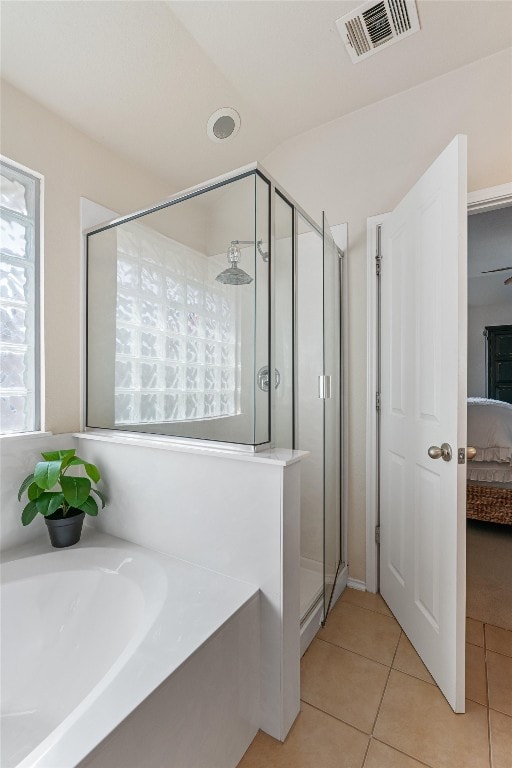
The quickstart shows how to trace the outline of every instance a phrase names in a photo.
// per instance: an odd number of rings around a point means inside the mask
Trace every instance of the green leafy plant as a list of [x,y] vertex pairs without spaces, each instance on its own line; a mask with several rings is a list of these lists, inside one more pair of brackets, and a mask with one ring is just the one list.
[[[24,526],[32,522],[38,513],[46,517],[54,515],[54,519],[67,516],[71,512],[70,516],[78,510],[92,516],[98,515],[98,503],[91,493],[96,495],[104,509],[106,503],[103,494],[96,488],[92,488],[92,481],[97,484],[100,480],[100,474],[96,466],[78,457],[74,449],[49,452],[41,454],[44,460],[37,463],[33,472],[24,479],[18,492],[18,501],[27,491],[28,501],[23,510],[21,519]],[[87,477],[73,475],[68,472],[75,467],[83,467]]]

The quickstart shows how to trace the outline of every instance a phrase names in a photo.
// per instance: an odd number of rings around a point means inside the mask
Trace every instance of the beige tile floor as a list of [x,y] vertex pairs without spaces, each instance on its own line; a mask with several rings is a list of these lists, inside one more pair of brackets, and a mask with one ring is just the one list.
[[466,666],[467,702],[465,715],[454,714],[381,597],[348,588],[330,614],[326,627],[319,632],[301,662],[301,711],[284,745],[259,732],[240,763],[240,768],[512,768],[512,631],[471,619],[467,620],[467,655]]

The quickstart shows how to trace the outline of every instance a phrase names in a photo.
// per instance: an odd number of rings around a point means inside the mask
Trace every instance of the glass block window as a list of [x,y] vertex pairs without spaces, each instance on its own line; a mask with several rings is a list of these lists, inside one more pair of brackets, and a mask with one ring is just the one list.
[[2,161],[0,167],[0,433],[5,434],[39,430],[38,381],[38,295],[39,239],[39,179]]
[[131,222],[117,230],[116,354],[115,361],[115,425],[186,421],[234,415],[240,412],[240,343],[237,331],[237,294],[232,287],[215,282],[215,277],[225,264],[194,251],[148,228]]

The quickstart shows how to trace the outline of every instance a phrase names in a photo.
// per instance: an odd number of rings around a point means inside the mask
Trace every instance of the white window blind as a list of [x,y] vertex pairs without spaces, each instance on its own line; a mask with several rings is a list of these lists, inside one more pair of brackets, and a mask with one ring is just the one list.
[[39,394],[38,390],[39,372],[38,326],[39,212],[39,178],[1,161],[0,169],[0,432],[6,434],[39,430]]

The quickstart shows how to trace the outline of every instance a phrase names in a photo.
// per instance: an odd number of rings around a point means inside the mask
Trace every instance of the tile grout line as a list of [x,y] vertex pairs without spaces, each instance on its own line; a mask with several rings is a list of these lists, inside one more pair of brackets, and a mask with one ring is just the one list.
[[488,625],[497,629],[504,630],[502,631],[512,632],[512,629],[508,627],[503,627],[497,624],[493,624],[480,618],[476,618],[468,615],[466,615],[466,618],[483,624],[484,625]]
[[493,762],[491,740],[490,706],[490,697],[489,682],[487,658],[487,653],[486,624],[484,621],[483,626],[483,641],[484,645],[483,648],[484,652],[485,670],[486,693],[487,697],[487,722],[488,744],[489,766],[492,768]]
[[342,723],[347,726],[354,729],[359,733],[365,736],[369,739],[371,739],[371,734],[363,730],[359,727],[337,716],[306,700],[301,698],[301,702],[306,704],[319,712],[328,716],[329,717],[334,719],[338,722]]
[[466,644],[470,645],[474,647],[484,648],[484,646],[482,645],[478,645],[477,643],[473,643],[469,641],[466,638]]
[[373,737],[370,735],[368,742],[363,759],[363,761],[361,765],[361,768],[364,768],[367,758],[371,743]]
[[[337,644],[331,641],[316,637],[316,639],[333,647],[353,654],[384,667],[389,668],[389,665],[384,662],[378,661],[354,650]],[[412,673],[392,666],[395,659],[398,648],[398,644],[391,662],[391,668],[398,672],[411,678],[425,683],[439,689],[439,687],[434,680],[427,680]],[[402,629],[398,640],[400,641],[402,634],[407,637]],[[478,648],[483,646],[474,646]]]
[[[375,659],[365,655],[350,648],[347,648],[331,641],[316,637],[316,639],[331,646],[353,654],[370,661],[381,666],[388,668],[389,666],[387,663],[380,661],[375,660]],[[394,653],[391,663],[394,661]],[[402,632],[400,632],[399,639],[400,637]]]
[[490,652],[505,658],[512,658],[512,656],[511,654],[503,653],[492,648],[487,648],[486,646],[486,650]]
[[424,760],[414,757],[398,748],[396,746],[392,746],[381,740],[372,735],[371,738],[380,743],[386,746],[404,756],[417,762],[422,766],[425,766],[425,768],[436,768],[433,765],[425,763]]
[[403,634],[403,630],[401,630],[399,636],[395,649],[391,663],[389,667],[388,675],[386,681],[373,724],[371,734],[373,736],[376,724],[379,716],[383,701],[388,685],[395,658],[397,653],[401,638]]
[[[379,615],[384,616],[388,618],[393,618],[396,622],[396,617],[392,613],[388,607],[389,613],[385,613],[385,612],[374,609],[351,602],[348,600],[339,600],[337,605],[341,604],[347,605],[369,611],[369,612],[376,613]],[[371,593],[364,593],[367,594],[373,594]]]

